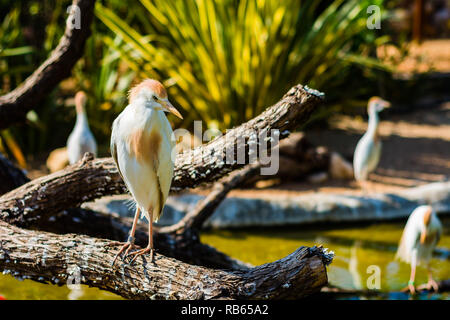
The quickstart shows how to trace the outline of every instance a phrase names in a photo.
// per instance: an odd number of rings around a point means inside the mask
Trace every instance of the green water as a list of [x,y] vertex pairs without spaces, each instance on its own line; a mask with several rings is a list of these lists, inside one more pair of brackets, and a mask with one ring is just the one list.
[[[207,232],[202,234],[201,240],[237,259],[257,265],[277,260],[293,252],[300,246],[312,246],[321,244],[336,254],[332,263],[327,269],[330,284],[344,288],[353,289],[369,289],[366,282],[373,273],[374,265],[380,272],[380,291],[386,292],[397,291],[405,287],[409,279],[410,271],[410,266],[394,259],[398,242],[402,233],[403,223],[382,223],[355,227],[325,228],[312,230],[306,227],[298,228],[280,228],[268,230],[263,229],[253,230],[224,230]],[[444,227],[444,234],[439,243],[437,253],[433,257],[431,263],[434,279],[439,280],[450,279],[450,258],[448,254],[450,250],[450,218],[443,221]],[[416,284],[421,284],[428,281],[426,268],[418,267],[416,275]],[[450,299],[450,294],[430,294],[419,296],[420,299]],[[388,295],[387,298],[398,299],[406,299],[409,295]]]
[[[394,260],[397,243],[401,235],[403,223],[384,223],[359,226],[331,228],[321,227],[300,227],[236,230],[215,230],[203,232],[201,236],[201,241],[211,245],[237,259],[256,265],[273,261],[288,255],[300,246],[322,245],[335,253],[334,261],[328,268],[329,283],[344,288],[367,289],[367,280],[373,274],[368,267],[375,266],[380,272],[380,290],[385,292],[397,291],[406,286],[410,271],[409,265]],[[20,281],[9,275],[0,275],[0,295],[8,299],[121,299],[117,295],[83,285],[81,292],[73,292],[65,286],[60,287],[55,285],[37,283],[30,280]],[[431,261],[432,269],[436,280],[450,279],[450,259],[447,254],[450,250],[450,219],[444,219],[444,234],[438,246],[438,252]],[[426,269],[418,267],[416,283],[419,284],[427,281]],[[431,294],[418,297],[424,299],[450,299],[450,294]],[[403,299],[409,297],[405,296],[386,296],[392,299],[398,298]]]

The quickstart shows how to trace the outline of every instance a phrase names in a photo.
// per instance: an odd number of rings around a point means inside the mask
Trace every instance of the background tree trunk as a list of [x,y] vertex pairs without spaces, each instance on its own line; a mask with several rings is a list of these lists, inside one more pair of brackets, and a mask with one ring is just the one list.
[[[37,106],[42,99],[48,95],[56,86],[59,82],[69,76],[73,67],[79,59],[84,54],[84,45],[91,32],[90,27],[94,14],[93,12],[95,0],[73,0],[72,5],[78,7],[80,11],[72,11],[67,20],[68,22],[65,32],[58,45],[51,53],[48,59],[37,69],[18,87],[5,95],[0,97],[0,129],[4,129],[15,123],[24,121],[28,111]],[[74,19],[76,13],[80,13],[80,29],[73,28],[72,19]]]

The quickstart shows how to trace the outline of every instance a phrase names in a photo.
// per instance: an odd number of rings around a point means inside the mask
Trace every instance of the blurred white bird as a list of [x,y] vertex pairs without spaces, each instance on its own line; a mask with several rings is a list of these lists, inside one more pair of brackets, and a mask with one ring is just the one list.
[[372,97],[368,103],[368,111],[369,119],[368,128],[366,132],[359,141],[355,149],[353,161],[354,176],[357,181],[364,187],[370,173],[376,169],[381,155],[381,142],[378,135],[378,128],[379,120],[378,113],[384,109],[389,107],[390,103],[378,97]]
[[[136,212],[128,240],[116,255],[113,264],[121,253],[126,249],[124,256],[135,255],[131,262],[135,260],[137,256],[150,252],[152,262],[153,260],[153,236],[152,223],[159,219],[171,185],[173,175],[174,165],[172,158],[172,153],[175,149],[175,142],[172,138],[173,132],[170,124],[164,112],[170,112],[182,119],[181,115],[169,102],[166,91],[162,84],[156,80],[148,79],[131,89],[129,97],[129,104],[115,120],[112,127],[111,146],[111,152],[120,173],[136,203]],[[149,239],[148,246],[144,249],[129,253],[130,249],[134,246],[134,236],[140,210],[149,222]]]
[[433,279],[430,264],[432,254],[439,240],[442,233],[442,225],[431,205],[423,205],[416,208],[409,217],[403,232],[399,245],[396,257],[411,265],[411,276],[408,284],[408,288],[411,293],[415,293],[414,281],[415,281],[416,266],[420,264],[426,264],[428,271],[428,289],[433,288],[436,292],[438,289],[438,285]]
[[83,91],[79,91],[75,96],[75,103],[77,115],[77,118],[75,126],[68,139],[67,144],[67,151],[70,165],[80,160],[86,152],[93,153],[95,157],[97,154],[97,146],[96,141],[94,137],[89,128],[87,116],[85,110],[86,99],[87,101],[86,95]]

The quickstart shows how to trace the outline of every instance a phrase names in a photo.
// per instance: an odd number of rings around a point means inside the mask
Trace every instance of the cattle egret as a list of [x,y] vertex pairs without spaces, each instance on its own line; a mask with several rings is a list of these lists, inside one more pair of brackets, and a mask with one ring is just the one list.
[[67,144],[67,151],[70,165],[71,164],[75,163],[81,159],[86,152],[90,152],[96,156],[97,152],[97,146],[96,141],[94,137],[89,128],[87,116],[85,110],[86,99],[86,95],[83,91],[79,91],[75,96],[75,103],[77,115],[77,118],[75,126],[68,139]]
[[[124,258],[131,254],[136,256],[130,261],[132,262],[139,256],[149,252],[151,261],[153,261],[153,242],[152,223],[159,219],[169,191],[173,175],[174,165],[172,154],[175,147],[172,128],[164,112],[169,112],[182,119],[181,115],[169,101],[164,86],[156,80],[147,79],[130,90],[129,99],[129,104],[115,120],[112,125],[111,146],[111,152],[121,176],[136,202],[136,211],[131,231],[128,239],[115,257],[113,264],[125,249]],[[128,252],[134,247],[134,236],[140,211],[146,217],[149,223],[149,241],[147,248],[132,252]]]
[[438,287],[437,283],[433,280],[430,265],[430,260],[432,256],[432,253],[438,242],[442,233],[442,225],[432,207],[428,205],[424,205],[416,208],[411,214],[407,222],[402,235],[396,257],[411,265],[411,271],[410,280],[408,284],[408,288],[411,293],[415,293],[414,281],[415,281],[416,266],[419,264],[426,264],[428,271],[428,290],[432,288],[437,291]]
[[377,168],[381,153],[381,142],[378,135],[378,128],[379,120],[378,113],[384,109],[390,106],[390,103],[378,97],[372,97],[368,103],[368,110],[369,120],[367,132],[362,137],[359,141],[355,149],[353,161],[354,177],[360,184],[364,186],[368,178],[369,173],[373,172]]

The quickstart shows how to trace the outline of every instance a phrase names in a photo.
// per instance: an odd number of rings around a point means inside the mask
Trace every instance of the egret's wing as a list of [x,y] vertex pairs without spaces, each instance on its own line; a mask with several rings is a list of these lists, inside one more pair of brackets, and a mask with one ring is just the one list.
[[441,237],[442,231],[442,227],[440,224],[437,232],[437,234],[436,239],[434,245],[435,247],[439,242]]
[[[159,198],[159,208],[155,212],[155,219],[159,219],[165,202],[168,196],[173,175],[173,164],[171,160],[171,150],[161,150],[158,156],[158,162],[156,168],[156,174],[158,186]],[[167,144],[165,144],[166,148],[167,149]]]
[[119,118],[117,118],[113,123],[112,130],[110,146],[110,151],[113,159],[117,167],[119,173],[123,181],[125,182],[125,180],[121,172],[118,160],[117,153],[117,147],[115,139],[116,139],[116,135],[115,132],[117,127],[119,123]]
[[172,159],[172,152],[175,147],[175,142],[171,140],[172,138],[172,132],[170,126],[170,124],[167,119],[164,119],[165,125],[166,130],[161,130],[162,138],[163,142],[161,145],[161,149],[158,155],[158,162],[156,166],[156,175],[158,179],[158,184],[160,193],[159,195],[160,205],[160,209],[157,213],[160,215],[164,205],[169,193],[172,180],[173,176],[174,166]]

